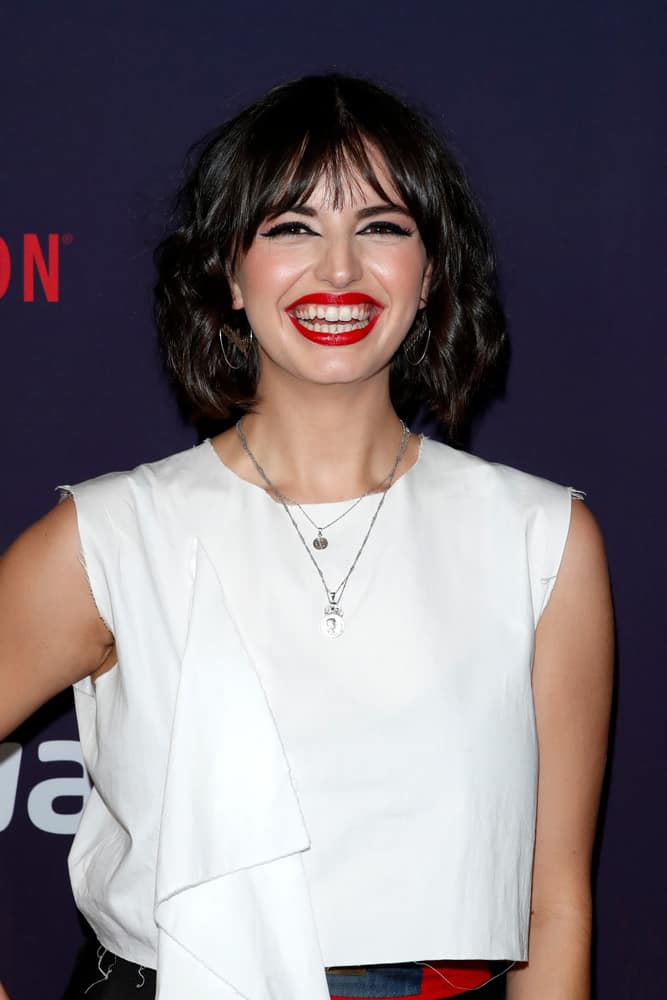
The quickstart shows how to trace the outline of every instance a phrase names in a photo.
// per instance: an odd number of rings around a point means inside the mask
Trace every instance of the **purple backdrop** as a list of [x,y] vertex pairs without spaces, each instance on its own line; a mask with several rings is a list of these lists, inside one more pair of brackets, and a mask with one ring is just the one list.
[[[444,0],[275,4],[271,2],[93,5],[76,0],[67,5],[24,4],[3,12],[0,45],[0,322],[3,378],[0,398],[4,477],[0,548],[55,502],[54,486],[163,456],[196,442],[195,432],[181,421],[159,369],[151,329],[151,252],[168,194],[179,180],[183,153],[190,142],[278,80],[333,68],[375,76],[429,107],[462,156],[494,226],[513,340],[513,360],[507,395],[477,425],[470,450],[584,490],[606,536],[618,621],[619,659],[614,732],[597,865],[596,977],[598,998],[661,997],[665,921],[657,887],[667,834],[661,788],[665,765],[663,638],[659,592],[664,579],[662,438],[655,440],[664,384],[664,325],[658,296],[666,254],[664,113],[664,8],[656,2],[577,4],[496,3],[446,4]],[[0,969],[14,1000],[59,997],[82,932],[69,892],[64,862],[85,790],[68,692],[23,726],[0,751]],[[33,301],[23,275],[36,275]],[[48,302],[39,271],[51,277]]]

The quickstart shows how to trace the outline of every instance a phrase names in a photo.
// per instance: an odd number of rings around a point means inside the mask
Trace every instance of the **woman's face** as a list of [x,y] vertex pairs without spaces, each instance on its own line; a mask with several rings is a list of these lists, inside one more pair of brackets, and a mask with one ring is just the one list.
[[261,380],[276,371],[319,384],[348,383],[367,379],[386,369],[412,323],[417,310],[426,304],[431,268],[414,219],[409,215],[378,156],[369,155],[378,179],[392,201],[387,204],[362,178],[356,178],[342,208],[333,209],[322,181],[304,204],[262,223],[247,253],[239,261],[231,285],[233,309],[244,308],[261,350]]

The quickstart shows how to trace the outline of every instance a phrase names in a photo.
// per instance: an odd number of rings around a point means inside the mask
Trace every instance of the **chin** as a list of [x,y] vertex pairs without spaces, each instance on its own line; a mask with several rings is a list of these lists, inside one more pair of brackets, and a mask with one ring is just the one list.
[[320,372],[316,373],[312,372],[303,372],[300,377],[304,381],[314,385],[320,385],[324,386],[338,384],[338,385],[351,384],[362,381],[369,376],[364,372],[334,371]]
[[344,347],[329,348],[317,345],[307,345],[306,353],[283,350],[269,358],[276,374],[280,372],[288,373],[302,381],[316,385],[343,384],[359,382],[380,374],[390,365],[396,348],[369,352],[366,345],[360,343]]

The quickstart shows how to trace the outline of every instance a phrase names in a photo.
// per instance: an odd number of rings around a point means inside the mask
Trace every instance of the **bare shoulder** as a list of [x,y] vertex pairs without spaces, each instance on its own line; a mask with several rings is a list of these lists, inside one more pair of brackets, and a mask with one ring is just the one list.
[[568,670],[595,670],[596,665],[601,673],[608,673],[612,653],[613,633],[613,613],[607,560],[602,532],[596,519],[584,502],[573,497],[569,530],[554,590],[537,627],[535,667],[537,674],[559,670],[567,674]]
[[99,669],[104,663],[113,647],[113,637],[99,617],[79,555],[80,543],[74,501],[68,497],[22,533],[10,546],[0,560],[0,737],[8,732],[46,700],[75,681]]
[[80,546],[76,511],[73,498],[67,497],[17,537],[0,559],[0,588],[4,585],[3,602],[12,596],[6,589],[23,586],[40,589],[42,580],[48,581],[52,576],[58,575],[65,587],[75,586],[82,573],[78,555]]
[[583,612],[609,619],[611,603],[608,566],[603,535],[597,520],[587,505],[579,499],[572,498],[570,525],[559,571],[553,593],[538,626],[538,636],[549,633],[565,619],[572,620],[572,616],[583,625],[582,616]]
[[588,566],[589,570],[602,569],[606,575],[606,557],[603,536],[597,520],[586,503],[573,497],[569,531],[563,561],[565,569],[566,561],[570,564],[575,563],[580,569]]
[[52,508],[42,517],[32,524],[19,535],[2,556],[2,566],[8,556],[14,559],[29,558],[31,551],[36,547],[41,548],[45,546],[67,549],[78,545],[77,519],[73,499],[68,496]]

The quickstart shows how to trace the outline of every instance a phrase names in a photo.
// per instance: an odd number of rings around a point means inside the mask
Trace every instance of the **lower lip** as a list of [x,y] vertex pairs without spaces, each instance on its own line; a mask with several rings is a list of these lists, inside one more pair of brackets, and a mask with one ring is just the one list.
[[378,312],[367,325],[358,329],[334,334],[312,331],[303,326],[296,317],[288,313],[290,319],[299,333],[312,342],[325,346],[342,347],[357,343],[369,335],[378,320],[380,313]]

